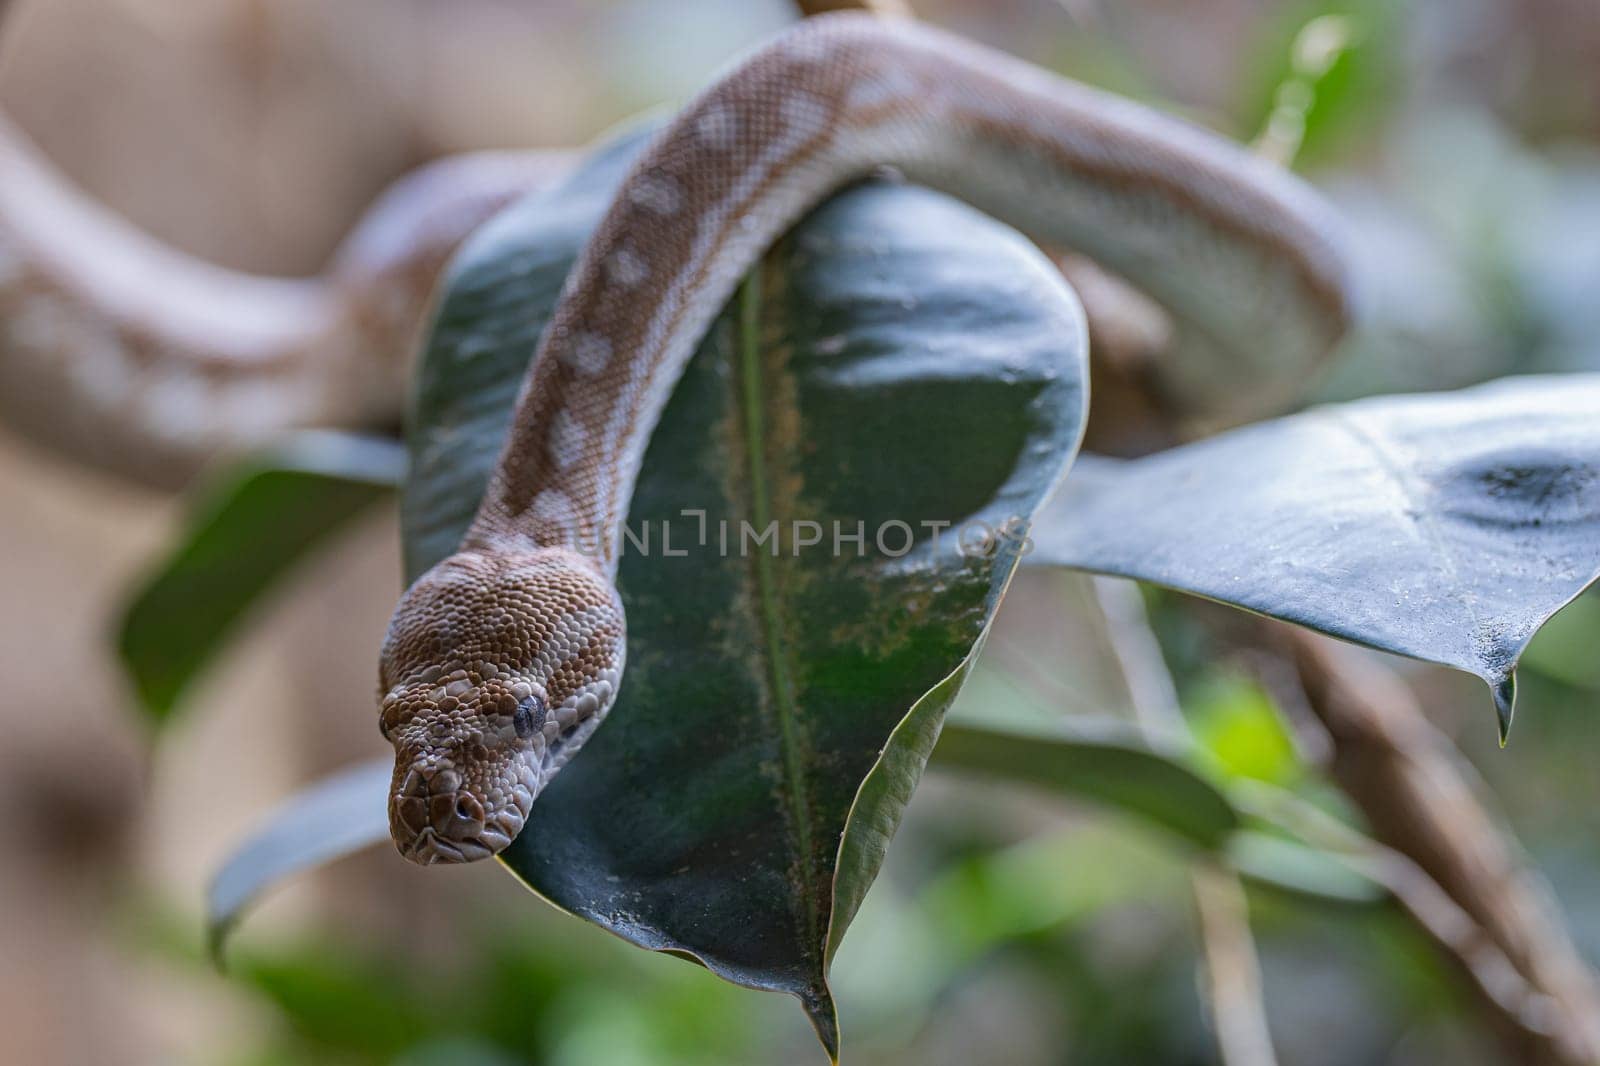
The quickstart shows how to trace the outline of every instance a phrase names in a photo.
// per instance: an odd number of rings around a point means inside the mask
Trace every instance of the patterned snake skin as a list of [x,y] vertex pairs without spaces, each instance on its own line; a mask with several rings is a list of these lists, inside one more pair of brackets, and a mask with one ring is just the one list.
[[[690,353],[745,273],[798,216],[843,184],[884,166],[960,197],[1046,242],[1079,250],[1121,273],[1166,307],[1180,331],[1179,354],[1197,391],[1247,388],[1267,363],[1310,369],[1345,330],[1349,310],[1344,263],[1322,203],[1293,177],[1206,133],[934,30],[902,21],[843,14],[808,20],[755,53],[698,97],[662,132],[637,163],[571,275],[523,384],[507,442],[479,512],[459,551],[417,580],[397,607],[381,656],[381,728],[397,752],[389,810],[392,835],[402,853],[418,863],[461,862],[494,855],[520,832],[536,795],[602,721],[621,683],[625,646],[623,611],[613,584],[619,533],[649,436]],[[573,550],[600,539],[600,555]]]
[[0,417],[11,427],[82,462],[161,487],[180,487],[219,452],[238,451],[300,426],[391,426],[399,420],[410,372],[409,359],[439,271],[460,242],[509,200],[559,179],[571,163],[565,152],[475,153],[431,164],[394,185],[341,246],[323,278],[296,280],[256,277],[209,266],[165,247],[83,198],[43,161],[15,128],[0,116]]

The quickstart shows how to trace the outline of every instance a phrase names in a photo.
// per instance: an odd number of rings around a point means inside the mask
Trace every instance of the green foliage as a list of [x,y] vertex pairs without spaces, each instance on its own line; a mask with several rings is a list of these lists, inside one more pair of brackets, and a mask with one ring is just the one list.
[[759,1034],[739,1014],[735,992],[679,967],[633,966],[617,945],[584,946],[576,924],[545,922],[535,928],[477,929],[469,934],[468,967],[453,957],[431,971],[408,964],[402,957],[349,942],[292,944],[243,952],[234,972],[272,1004],[285,1025],[272,1044],[273,1061],[473,1066],[477,1064],[612,1063],[648,1062],[665,1066],[734,1061],[759,1045]]
[[[731,980],[799,995],[831,1051],[838,1043],[827,969],[876,876],[926,762],[1134,815],[957,857],[903,905],[880,983],[895,1013],[925,1018],[965,969],[1034,949],[1075,1004],[1076,1051],[1092,1059],[1100,1026],[1136,1028],[1153,999],[1106,988],[1058,944],[1119,907],[1177,908],[1188,856],[1202,848],[1269,896],[1361,907],[1382,899],[1378,886],[1247,802],[1254,785],[1317,792],[1269,698],[1257,686],[1200,664],[1201,683],[1181,685],[1194,745],[1160,750],[1129,736],[1070,733],[1013,717],[940,726],[978,651],[1017,557],[942,558],[924,541],[906,562],[870,550],[865,557],[629,558],[621,577],[631,622],[629,678],[613,718],[542,799],[505,862],[541,896],[642,946],[689,956]],[[632,510],[635,529],[704,509],[706,522],[952,520],[1028,515],[1076,446],[1083,397],[1076,304],[1015,236],[934,195],[874,183],[823,206],[772,252],[707,338],[654,439]],[[1475,671],[1495,686],[1508,718],[1512,671],[1530,635],[1596,575],[1593,408],[1594,379],[1573,378],[1439,398],[1378,401],[1280,421],[1121,467],[1082,468],[1036,531],[1036,563],[1108,571],[1170,585],[1377,646]],[[239,970],[287,1019],[279,1061],[443,1063],[741,1061],[762,1041],[737,994],[681,966],[643,980],[586,940],[531,941],[501,933],[479,945],[471,972],[419,976],[402,961],[319,950],[248,956]],[[577,252],[647,131],[639,129],[602,147],[568,186],[515,208],[481,235],[453,270],[416,393],[403,517],[409,574],[452,551],[494,461],[522,371]],[[182,543],[128,608],[119,647],[152,720],[163,720],[258,598],[337,529],[387,496],[407,463],[392,445],[310,434],[232,467],[202,501]],[[1293,48],[1275,48],[1252,111],[1296,124],[1288,150],[1318,158],[1371,122],[1390,58],[1384,5],[1356,2],[1296,10]],[[212,929],[219,938],[256,892],[289,874],[383,837],[383,766],[362,768],[282,811],[230,861],[213,890]],[[1593,689],[1594,603],[1578,600],[1527,656],[1546,675]],[[1417,966],[1415,942],[1380,938],[1401,972]]]
[[917,904],[948,937],[955,957],[971,960],[1014,940],[1071,924],[1081,924],[1104,908],[1181,901],[1185,894],[1184,864],[1147,837],[1116,823],[1049,834],[1016,845],[951,863],[923,892]]
[[1287,786],[1292,785],[1302,772],[1293,741],[1275,704],[1260,686],[1242,677],[1224,675],[1211,678],[1191,692],[1186,708],[1189,726],[1206,760],[1224,779],[1243,778]]
[[991,776],[1067,794],[1105,800],[1116,808],[1136,813],[1193,844],[1209,849],[1220,848],[1240,822],[1227,797],[1182,763],[1183,755],[1153,751],[1130,733],[1120,737],[1077,738],[1058,731],[1024,731],[978,728],[953,724],[946,728],[935,753],[939,767]]
[[219,470],[198,499],[183,534],[171,552],[132,595],[118,628],[117,649],[151,724],[161,725],[170,717],[188,686],[227,644],[248,612],[292,567],[376,503],[390,497],[404,470],[404,454],[394,442],[308,431]]
[[1595,634],[1600,632],[1600,596],[1591,593],[1576,599],[1551,618],[1525,652],[1522,661],[1526,666],[1571,685],[1592,691],[1600,691],[1600,657],[1595,654]]
[[1314,0],[1287,5],[1271,20],[1256,46],[1241,88],[1242,129],[1260,131],[1261,142],[1284,154],[1284,162],[1299,161],[1314,168],[1346,152],[1351,144],[1371,137],[1401,92],[1396,51],[1400,38],[1400,7],[1389,0]]

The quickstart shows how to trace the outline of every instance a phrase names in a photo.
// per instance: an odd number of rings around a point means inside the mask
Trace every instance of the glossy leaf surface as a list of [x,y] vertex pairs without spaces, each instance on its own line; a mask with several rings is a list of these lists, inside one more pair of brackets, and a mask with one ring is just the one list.
[[1374,647],[1476,673],[1492,687],[1504,732],[1510,722],[1517,660],[1542,624],[1600,576],[1600,375],[1514,378],[1454,393],[1378,398],[1312,410],[1134,461],[1081,463],[1035,525],[1033,563],[1079,568],[1143,580],[1229,603]]

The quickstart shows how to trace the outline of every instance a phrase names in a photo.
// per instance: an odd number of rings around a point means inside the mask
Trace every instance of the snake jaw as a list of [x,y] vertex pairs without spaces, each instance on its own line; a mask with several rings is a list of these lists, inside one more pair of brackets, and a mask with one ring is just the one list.
[[470,862],[492,856],[508,844],[509,840],[497,845],[476,840],[452,840],[440,836],[431,828],[425,828],[414,840],[405,857],[420,865],[451,864]]

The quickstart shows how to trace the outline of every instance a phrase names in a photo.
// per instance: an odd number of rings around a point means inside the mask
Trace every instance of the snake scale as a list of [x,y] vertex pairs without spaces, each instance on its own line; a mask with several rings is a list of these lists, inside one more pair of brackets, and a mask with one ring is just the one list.
[[694,348],[741,279],[785,229],[836,188],[885,166],[958,197],[1044,241],[1080,250],[1118,271],[1163,304],[1180,328],[1185,358],[1202,348],[1240,360],[1262,351],[1300,366],[1314,363],[1341,335],[1349,318],[1345,266],[1327,214],[1313,193],[1286,173],[1209,134],[920,24],[840,13],[803,22],[739,63],[683,109],[638,159],[570,275],[526,375],[504,447],[478,512],[458,551],[417,579],[398,604],[380,657],[381,728],[396,750],[389,825],[400,852],[419,864],[471,861],[496,854],[518,835],[539,792],[602,722],[621,684],[626,645],[623,607],[613,583],[622,523],[651,431]]
[[[1350,317],[1346,270],[1330,213],[1312,190],[1284,171],[1207,132],[912,21],[841,12],[803,21],[734,66],[665,125],[637,161],[571,274],[527,371],[503,451],[475,519],[459,550],[418,579],[399,601],[380,655],[380,727],[396,751],[388,820],[399,851],[421,864],[470,861],[496,854],[521,832],[536,796],[606,717],[622,679],[626,644],[623,608],[613,583],[619,532],[649,436],[692,350],[742,278],[786,228],[838,187],[886,167],[964,200],[1046,243],[1089,255],[1158,300],[1178,328],[1174,366],[1191,393],[1247,391],[1269,366],[1313,367],[1339,339]],[[242,276],[180,258],[68,190],[0,118],[0,415],[28,434],[105,467],[166,484],[184,481],[207,456],[301,425],[361,425],[392,418],[401,407],[409,352],[440,268],[464,237],[508,201],[561,175],[569,161],[559,153],[484,154],[444,161],[404,181],[377,203],[319,280],[293,281]]]

